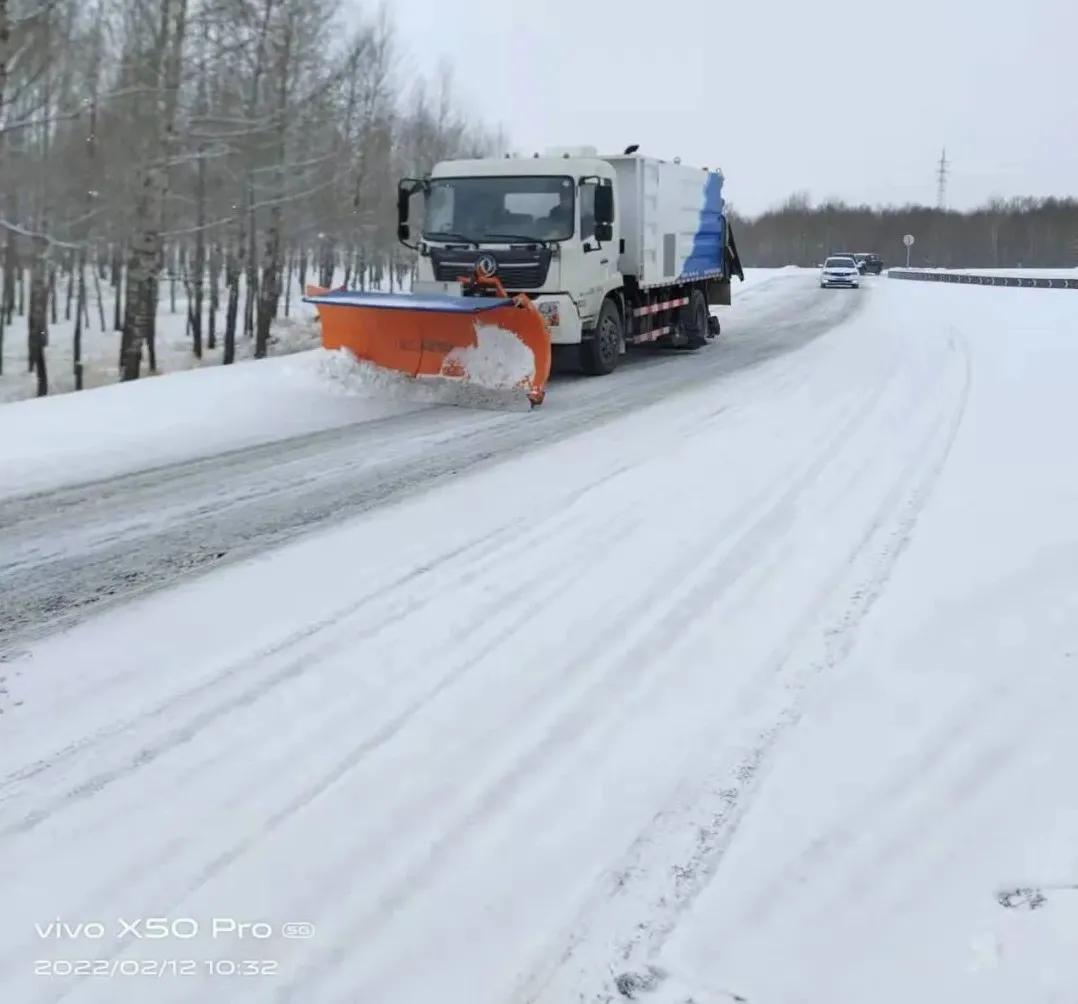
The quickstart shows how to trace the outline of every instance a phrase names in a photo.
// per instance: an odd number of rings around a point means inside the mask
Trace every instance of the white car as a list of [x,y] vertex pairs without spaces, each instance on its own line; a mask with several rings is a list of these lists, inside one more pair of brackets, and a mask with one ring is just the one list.
[[823,266],[820,277],[820,288],[835,286],[849,286],[853,288],[859,288],[860,271],[854,258],[842,256],[833,256],[827,258]]

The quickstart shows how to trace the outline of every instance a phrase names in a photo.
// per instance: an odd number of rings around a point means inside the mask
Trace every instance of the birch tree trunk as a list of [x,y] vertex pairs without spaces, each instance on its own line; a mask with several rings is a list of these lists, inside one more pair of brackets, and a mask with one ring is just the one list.
[[230,247],[226,254],[226,278],[228,293],[226,309],[224,337],[223,364],[230,364],[234,362],[235,356],[235,340],[237,316],[239,301],[239,283],[241,264],[237,252]]
[[[8,232],[6,240],[4,263],[4,284],[3,300],[0,304],[0,311],[6,315],[6,321],[9,326],[13,322],[16,303],[16,288],[18,284],[18,257],[16,245],[16,237],[14,233]],[[6,201],[9,216],[17,218],[14,210],[15,204],[14,193],[9,193]]]
[[215,243],[210,252],[209,263],[209,296],[207,346],[208,350],[214,350],[217,344],[216,331],[217,312],[219,307],[219,281],[222,265],[222,257],[220,244]]
[[[206,267],[206,255],[204,229],[199,229],[197,233],[192,269],[189,313],[191,318],[192,345],[194,354],[197,358],[202,358],[203,278]],[[202,176],[199,187],[200,196],[203,200],[198,208],[196,225],[202,228],[205,224],[204,191],[205,193],[204,162],[200,161],[199,172]]]
[[[290,298],[294,265],[294,252],[290,250],[287,257],[287,266],[286,275],[284,283],[284,315],[287,319],[290,314]],[[0,332],[1,337],[3,332]]]
[[47,396],[48,386],[45,350],[48,340],[48,241],[43,235],[34,239],[34,254],[32,259],[28,322],[28,341],[29,369],[37,375],[37,397]]
[[278,82],[275,113],[276,153],[277,163],[274,172],[273,204],[270,211],[270,222],[267,230],[261,282],[258,304],[258,321],[255,352],[255,358],[262,358],[266,355],[271,324],[277,313],[280,292],[282,204],[284,196],[284,166],[287,152],[288,105],[294,25],[294,10],[289,6],[283,18],[282,37],[277,40],[278,56],[276,67]]
[[86,299],[85,268],[85,247],[79,251],[78,272],[78,291],[76,305],[76,315],[73,342],[73,371],[76,390],[83,390],[82,342],[83,318],[85,313]]
[[[244,308],[243,322],[244,338],[251,338],[254,334],[254,309],[259,287],[257,264],[256,223],[255,209],[250,208],[247,235]],[[253,184],[248,193],[248,205],[254,207]]]
[[[114,290],[113,329],[118,332],[123,332],[124,299],[125,289],[123,256],[123,247],[118,243],[113,246],[111,265],[111,279]],[[122,367],[122,354],[120,363]]]
[[0,123],[5,122],[4,108],[6,92],[8,48],[10,41],[10,21],[8,11],[8,0],[0,0]]
[[[122,379],[126,381],[140,378],[143,344],[149,342],[152,350],[155,328],[158,277],[162,258],[161,217],[169,183],[169,157],[172,149],[179,72],[186,24],[186,0],[161,0],[161,29],[155,50],[158,66],[165,61],[165,71],[159,74],[157,105],[160,116],[153,157],[142,172],[135,204],[136,232],[132,239],[127,271],[127,295],[122,346]],[[174,30],[171,23],[175,16]]]
[[102,333],[106,330],[106,321],[104,309],[103,298],[100,281],[100,271],[96,268],[93,273],[95,290],[98,307],[100,329]]
[[[202,358],[203,291],[206,266],[206,205],[207,185],[206,144],[200,141],[197,148],[197,164],[195,185],[196,227],[194,256],[189,296],[193,302],[189,303],[193,349],[196,358]],[[199,61],[199,76],[197,88],[197,115],[206,116],[209,110],[208,100],[206,54],[210,44],[209,21],[204,17],[201,55]],[[210,348],[214,347],[215,340],[211,334]]]

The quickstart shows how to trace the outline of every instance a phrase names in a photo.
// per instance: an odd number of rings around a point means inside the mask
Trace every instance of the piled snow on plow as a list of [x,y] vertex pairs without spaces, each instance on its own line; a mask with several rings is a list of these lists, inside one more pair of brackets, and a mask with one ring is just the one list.
[[530,377],[535,367],[534,355],[517,337],[515,333],[496,325],[476,323],[477,346],[455,349],[446,356],[446,368],[460,368],[467,376],[469,380],[487,387],[511,389]]
[[513,334],[497,326],[477,325],[478,346],[453,350],[446,358],[447,368],[455,364],[468,378],[451,376],[416,378],[398,371],[388,370],[356,357],[348,349],[326,350],[319,356],[319,371],[332,389],[343,395],[431,405],[448,405],[496,410],[527,411],[532,407],[518,384],[532,372],[534,364],[531,353]]

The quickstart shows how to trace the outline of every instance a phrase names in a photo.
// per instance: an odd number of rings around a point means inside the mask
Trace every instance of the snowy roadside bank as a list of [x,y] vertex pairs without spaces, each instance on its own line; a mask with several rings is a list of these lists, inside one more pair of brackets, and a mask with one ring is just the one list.
[[333,359],[319,349],[288,356],[187,371],[55,397],[19,402],[0,407],[0,497],[28,493],[238,449],[311,432],[402,413],[424,405],[382,396],[363,401],[344,392],[334,378]]

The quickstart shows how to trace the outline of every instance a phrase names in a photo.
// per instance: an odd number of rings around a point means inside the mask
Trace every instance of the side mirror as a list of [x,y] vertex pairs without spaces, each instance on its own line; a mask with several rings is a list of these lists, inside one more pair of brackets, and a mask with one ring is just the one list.
[[613,227],[611,223],[604,223],[596,222],[594,230],[595,239],[601,242],[608,242],[612,240],[613,236]]
[[401,180],[398,185],[397,208],[398,223],[397,228],[398,241],[407,245],[410,238],[410,227],[409,223],[410,201],[413,194],[420,189],[426,190],[425,182],[415,179],[407,178]]
[[612,185],[597,185],[595,192],[594,210],[598,237],[598,229],[600,225],[610,226],[614,220],[614,194]]
[[403,181],[399,184],[397,201],[398,233],[404,232],[405,238],[409,232],[408,222],[410,209],[410,201],[412,189],[407,182]]

